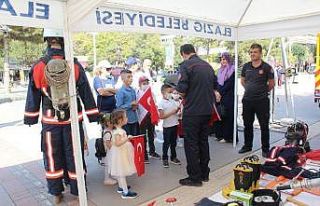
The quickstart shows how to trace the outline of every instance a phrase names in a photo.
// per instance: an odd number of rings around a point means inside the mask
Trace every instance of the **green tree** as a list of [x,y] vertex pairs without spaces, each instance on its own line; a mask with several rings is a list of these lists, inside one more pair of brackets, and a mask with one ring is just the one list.
[[[43,44],[42,29],[29,28],[14,26],[9,26],[10,30],[9,34],[7,38],[9,46],[9,55],[10,63],[13,63],[23,67],[29,67],[42,55],[43,51]],[[3,68],[4,54],[3,40],[4,36],[1,32],[0,35],[0,68]]]
[[24,27],[12,26],[10,27],[11,31],[9,33],[9,39],[10,51],[9,53],[10,61],[17,63],[19,65],[26,67],[30,67],[39,57],[43,55],[44,48],[43,34],[43,30],[41,29],[30,28]]
[[301,44],[294,43],[292,46],[291,53],[292,51],[292,55],[296,57],[296,60],[300,61],[298,62],[306,60],[309,55],[309,51],[307,47]]
[[[98,62],[102,60],[106,59],[112,63],[120,63],[124,62],[130,56],[135,56],[143,60],[147,58],[152,60],[155,68],[163,67],[164,57],[164,49],[161,43],[160,39],[160,35],[152,34],[118,33],[110,32],[112,33],[103,33],[97,34],[96,38],[97,60]],[[93,59],[93,50],[92,35],[87,33],[81,33],[74,36],[74,49],[76,55],[82,55],[89,56],[89,61],[92,65]]]

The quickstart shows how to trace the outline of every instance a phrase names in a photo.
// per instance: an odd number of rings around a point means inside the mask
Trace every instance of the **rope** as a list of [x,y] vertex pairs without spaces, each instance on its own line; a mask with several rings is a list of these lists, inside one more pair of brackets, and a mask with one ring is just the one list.
[[70,68],[65,60],[55,59],[51,59],[46,66],[45,71],[45,76],[49,86],[53,86],[58,87],[68,82],[70,74],[71,69]]
[[[56,111],[55,112],[59,111],[60,113],[61,118],[65,118],[65,112],[63,108],[68,107],[69,107],[69,100],[70,96],[68,93],[68,88],[67,86],[71,70],[66,61],[65,60],[57,59],[51,59],[47,64],[45,68],[45,77],[49,86],[51,87],[51,96],[50,98],[48,94],[47,97],[52,101],[52,105],[53,107]],[[56,119],[57,117],[57,112],[55,115]]]

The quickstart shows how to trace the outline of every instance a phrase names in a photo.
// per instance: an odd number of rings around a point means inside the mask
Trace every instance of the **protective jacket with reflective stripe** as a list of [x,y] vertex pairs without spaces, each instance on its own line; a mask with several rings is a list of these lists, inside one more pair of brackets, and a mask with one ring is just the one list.
[[[46,65],[50,59],[64,59],[64,54],[63,50],[53,49],[49,49],[47,56],[43,57],[31,68],[29,75],[29,83],[26,103],[25,107],[24,120],[24,124],[30,125],[37,124],[38,122],[40,110],[40,104],[42,100],[42,123],[47,124],[61,125],[62,124],[70,124],[71,120],[62,121],[58,121],[55,117],[55,111],[53,107],[52,103],[50,99],[50,88],[47,83],[45,79],[44,71]],[[80,122],[83,119],[82,108],[79,97],[80,97],[84,105],[86,113],[88,117],[90,122],[98,121],[98,110],[95,102],[86,76],[84,70],[77,60],[75,58],[75,66],[74,68],[76,81],[76,85],[78,97],[77,99],[78,105],[78,117]]]

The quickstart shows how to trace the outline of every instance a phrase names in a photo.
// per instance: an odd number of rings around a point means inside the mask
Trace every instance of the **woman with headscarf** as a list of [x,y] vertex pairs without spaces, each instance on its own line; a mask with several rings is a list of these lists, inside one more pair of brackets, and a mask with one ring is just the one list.
[[221,121],[217,123],[216,130],[216,138],[221,142],[229,142],[229,143],[233,142],[234,110],[234,90],[235,72],[235,68],[232,62],[231,57],[229,53],[225,52],[226,53],[222,53],[220,60],[221,62],[221,66],[218,71],[218,90],[221,96],[221,100],[219,103],[218,108],[220,108],[221,116]]

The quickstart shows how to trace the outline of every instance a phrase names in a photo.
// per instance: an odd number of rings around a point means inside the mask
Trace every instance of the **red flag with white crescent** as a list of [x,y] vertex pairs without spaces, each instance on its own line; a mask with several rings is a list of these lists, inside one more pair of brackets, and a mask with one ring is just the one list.
[[155,125],[159,122],[160,118],[159,117],[158,109],[157,108],[151,91],[151,87],[149,87],[144,93],[138,101],[139,104],[146,110],[150,113],[151,117],[151,123]]
[[133,144],[134,150],[134,160],[138,176],[142,176],[145,172],[144,156],[145,148],[144,135],[137,135],[139,136],[134,136],[130,138],[130,142]]

